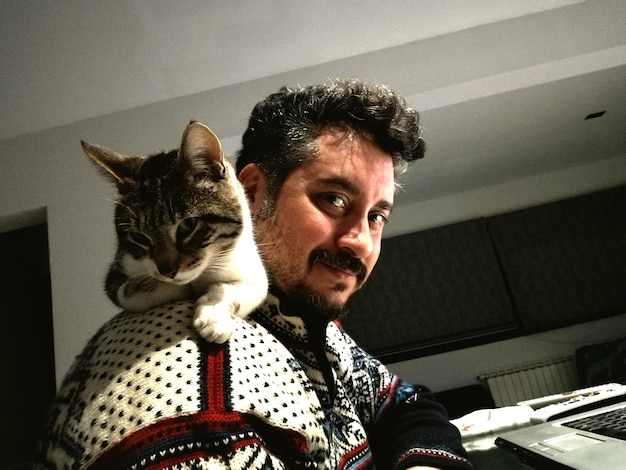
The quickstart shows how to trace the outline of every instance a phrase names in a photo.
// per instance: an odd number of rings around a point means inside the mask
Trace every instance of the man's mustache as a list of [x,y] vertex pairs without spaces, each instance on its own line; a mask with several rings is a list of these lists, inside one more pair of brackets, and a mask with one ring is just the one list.
[[347,271],[353,273],[361,283],[367,274],[367,269],[359,259],[352,257],[345,253],[341,252],[337,252],[335,253],[320,249],[313,251],[310,258],[310,266],[313,266],[317,262],[321,262],[343,271]]

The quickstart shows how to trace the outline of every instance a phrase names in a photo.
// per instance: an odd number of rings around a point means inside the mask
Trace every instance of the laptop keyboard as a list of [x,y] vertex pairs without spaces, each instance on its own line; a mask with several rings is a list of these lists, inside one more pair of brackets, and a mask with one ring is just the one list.
[[565,426],[580,430],[597,433],[598,434],[623,440],[626,440],[626,408],[619,409],[610,411],[564,423]]

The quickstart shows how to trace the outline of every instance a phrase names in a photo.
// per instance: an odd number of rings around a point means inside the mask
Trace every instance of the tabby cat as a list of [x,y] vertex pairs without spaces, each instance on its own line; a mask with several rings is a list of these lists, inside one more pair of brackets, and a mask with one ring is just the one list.
[[193,120],[185,129],[180,149],[144,157],[122,155],[104,147],[82,142],[83,150],[116,185],[118,194],[115,216],[117,251],[106,278],[105,289],[112,302],[127,310],[144,311],[161,304],[184,299],[196,299],[193,325],[202,337],[211,342],[223,343],[231,336],[236,324],[235,315],[244,318],[266,297],[267,277],[254,241],[252,222],[244,191],[237,179],[232,165],[224,158],[219,140],[209,128]]

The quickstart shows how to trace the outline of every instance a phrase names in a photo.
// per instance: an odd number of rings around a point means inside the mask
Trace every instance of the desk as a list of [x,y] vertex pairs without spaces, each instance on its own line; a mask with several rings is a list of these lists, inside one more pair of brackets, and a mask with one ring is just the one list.
[[468,452],[468,456],[473,465],[475,470],[517,470],[528,469],[529,467],[525,465],[513,454],[497,447],[494,442],[497,434],[490,434],[473,437],[463,440],[463,444]]
[[452,421],[461,431],[463,444],[468,453],[469,459],[477,470],[515,470],[528,468],[513,454],[499,448],[495,445],[495,438],[503,432],[512,429],[531,425],[531,418],[535,412],[528,406],[511,406],[498,408],[476,410]]

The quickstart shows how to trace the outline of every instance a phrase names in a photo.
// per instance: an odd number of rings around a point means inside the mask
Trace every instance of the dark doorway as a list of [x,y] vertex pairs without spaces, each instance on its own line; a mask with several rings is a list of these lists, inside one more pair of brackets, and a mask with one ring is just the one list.
[[47,224],[41,224],[0,234],[0,360],[0,468],[27,468],[27,463],[31,458],[49,407],[55,393],[55,378],[50,277],[47,232]]

